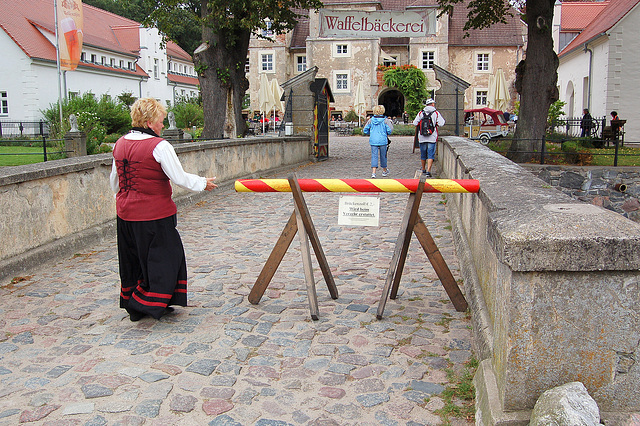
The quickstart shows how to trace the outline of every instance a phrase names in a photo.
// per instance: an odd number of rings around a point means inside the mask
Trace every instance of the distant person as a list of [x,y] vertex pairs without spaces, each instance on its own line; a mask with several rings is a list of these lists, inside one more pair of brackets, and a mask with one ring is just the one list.
[[137,321],[148,315],[157,319],[173,310],[170,305],[187,306],[187,270],[184,250],[180,236],[176,228],[177,220],[177,208],[173,201],[170,181],[183,188],[197,192],[205,190],[210,191],[217,187],[213,178],[206,178],[185,172],[171,144],[160,137],[167,112],[165,107],[154,98],[138,99],[131,107],[132,130],[117,141],[114,147],[110,185],[116,196],[118,261],[121,282],[120,307],[126,309],[132,321]]
[[621,125],[620,127],[619,119],[617,111],[611,111],[610,116],[611,114],[611,128],[615,139],[618,139]]
[[371,147],[371,165],[372,171],[371,178],[376,178],[376,172],[379,163],[383,170],[381,176],[386,177],[389,173],[387,166],[387,154],[388,136],[393,132],[393,125],[390,119],[384,117],[385,107],[382,105],[377,105],[373,107],[373,117],[368,121],[363,129],[363,134],[369,135],[369,143]]
[[407,111],[404,111],[402,115],[402,117],[404,124],[408,124],[409,120],[409,113],[408,115]]
[[[436,145],[438,134],[438,127],[445,125],[445,120],[441,114],[436,109],[434,99],[430,98],[425,101],[425,108],[417,114],[412,124],[417,127],[417,134],[421,156],[421,173],[427,177],[431,177],[431,171],[433,162],[435,158]],[[429,131],[422,131],[429,126],[423,125],[423,120],[431,120],[433,131],[429,134],[425,134]]]
[[511,114],[507,111],[506,110],[503,114],[505,121],[506,122],[508,122],[510,120],[511,116]]
[[583,114],[580,125],[581,131],[581,136],[582,138],[586,137],[591,136],[591,130],[593,126],[593,120],[591,115],[588,109],[586,108],[584,109],[583,110]]

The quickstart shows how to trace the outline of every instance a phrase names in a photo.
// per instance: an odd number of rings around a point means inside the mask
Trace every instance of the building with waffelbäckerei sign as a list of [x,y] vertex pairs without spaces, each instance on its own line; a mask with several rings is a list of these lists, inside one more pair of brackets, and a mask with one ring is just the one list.
[[362,81],[368,113],[376,103],[385,105],[387,115],[401,117],[404,107],[404,96],[396,88],[386,87],[383,80],[383,70],[385,66],[413,65],[424,71],[427,81],[427,89],[434,92],[437,99],[439,85],[432,67],[438,65],[470,84],[465,93],[465,108],[488,106],[490,91],[490,81],[500,67],[504,70],[511,97],[508,107],[512,109],[517,95],[513,87],[516,66],[523,57],[526,43],[526,28],[515,11],[505,24],[497,24],[481,31],[470,31],[467,37],[463,29],[467,19],[466,1],[456,6],[451,16],[438,17],[437,0],[387,0],[369,1],[325,0],[323,10],[298,11],[303,15],[294,29],[286,34],[276,35],[266,30],[251,40],[246,67],[252,111],[260,111],[258,99],[260,74],[265,73],[270,81],[275,79],[281,84],[312,67],[318,67],[317,77],[328,79],[335,101],[331,106],[332,119],[354,108],[356,88]]

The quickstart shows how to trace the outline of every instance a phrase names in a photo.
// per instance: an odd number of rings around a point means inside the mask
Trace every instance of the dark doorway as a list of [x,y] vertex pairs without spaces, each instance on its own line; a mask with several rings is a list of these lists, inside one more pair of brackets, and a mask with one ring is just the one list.
[[389,117],[396,117],[400,118],[404,110],[404,97],[401,92],[397,90],[392,89],[384,92],[379,96],[379,103],[385,107],[385,115]]

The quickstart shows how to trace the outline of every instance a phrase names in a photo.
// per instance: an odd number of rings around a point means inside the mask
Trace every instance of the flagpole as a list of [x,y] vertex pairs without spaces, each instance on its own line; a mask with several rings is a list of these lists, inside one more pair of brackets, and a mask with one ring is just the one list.
[[58,23],[57,4],[57,0],[54,0],[54,6],[55,36],[56,44],[55,42],[56,51],[57,73],[58,92],[59,100],[58,104],[59,106],[60,130],[62,132],[63,125],[62,102],[62,93],[61,78],[60,55],[59,44]]

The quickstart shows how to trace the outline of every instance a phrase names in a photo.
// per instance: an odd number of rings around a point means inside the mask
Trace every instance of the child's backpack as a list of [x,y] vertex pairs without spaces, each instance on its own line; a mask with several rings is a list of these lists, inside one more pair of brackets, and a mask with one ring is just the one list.
[[432,118],[432,114],[436,111],[432,111],[426,114],[422,111],[423,117],[419,124],[420,128],[420,134],[424,136],[430,136],[435,132],[435,127]]

